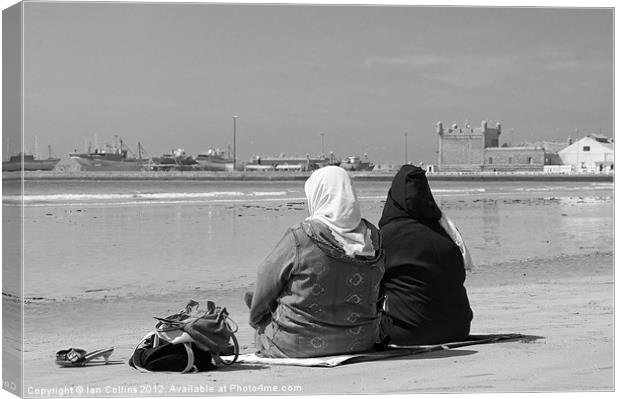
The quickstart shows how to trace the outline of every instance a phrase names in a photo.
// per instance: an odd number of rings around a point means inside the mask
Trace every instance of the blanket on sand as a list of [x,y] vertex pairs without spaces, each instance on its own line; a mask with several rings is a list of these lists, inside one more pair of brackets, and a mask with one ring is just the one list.
[[521,334],[477,334],[475,335],[470,335],[468,340],[431,345],[404,346],[390,345],[386,350],[353,354],[339,355],[311,358],[269,358],[261,357],[253,353],[240,355],[237,361],[238,363],[253,364],[282,365],[320,367],[333,367],[345,364],[391,358],[456,348],[479,344],[492,343],[502,341],[519,339],[525,336]]

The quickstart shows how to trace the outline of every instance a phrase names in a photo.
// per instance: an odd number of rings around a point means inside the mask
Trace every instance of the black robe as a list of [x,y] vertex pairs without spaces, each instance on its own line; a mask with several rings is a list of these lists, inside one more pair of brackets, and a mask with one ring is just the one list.
[[441,212],[433,197],[424,172],[421,168],[405,164],[396,175],[392,183],[379,225],[383,238],[386,266],[386,270],[382,282],[382,293],[387,295],[388,316],[382,326],[382,334],[390,336],[390,343],[414,345],[432,344],[468,338],[473,315],[464,285],[465,273],[463,258],[459,248],[450,238],[438,222],[441,217]]

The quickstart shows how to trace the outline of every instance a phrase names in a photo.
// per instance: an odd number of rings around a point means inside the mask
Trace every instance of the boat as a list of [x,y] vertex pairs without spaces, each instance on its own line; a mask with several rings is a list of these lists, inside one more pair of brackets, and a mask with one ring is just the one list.
[[275,171],[276,167],[273,165],[262,165],[251,163],[252,164],[248,164],[244,165],[244,170],[249,171],[260,171],[264,172],[269,171]]
[[199,167],[199,163],[190,156],[186,155],[185,149],[176,149],[164,154],[160,157],[153,157],[149,163],[149,169],[156,171],[164,171],[175,170],[180,171],[197,170]]
[[223,151],[216,149],[210,149],[206,152],[202,152],[198,154],[195,160],[199,164],[198,169],[202,170],[211,171],[233,171],[234,167],[234,160],[229,156],[225,156]]
[[79,163],[80,170],[91,171],[138,171],[143,169],[147,161],[142,156],[142,148],[140,143],[138,143],[138,157],[129,157],[129,151],[121,138],[119,145],[112,145],[108,144],[101,148],[96,148],[92,151],[90,150],[84,153],[70,153],[69,157]]
[[29,171],[46,171],[53,170],[56,165],[60,160],[60,158],[37,159],[33,155],[20,152],[19,154],[10,156],[8,161],[3,161],[2,166],[2,172],[22,171],[20,170]]
[[364,157],[363,161],[359,156],[350,156],[346,158],[341,161],[340,166],[346,170],[351,171],[371,171],[374,169],[375,165],[368,159],[368,155],[364,153]]
[[297,171],[312,171],[328,165],[339,165],[339,163],[332,152],[329,157],[322,155],[311,156],[307,154],[305,157],[299,156],[286,156],[284,153],[274,157],[267,157],[255,156],[250,163],[245,166],[245,170],[274,170]]
[[[24,152],[20,152],[16,155],[9,156],[8,162],[3,160],[2,171],[12,172],[13,171],[48,171],[53,170],[60,159],[52,156],[52,152],[51,145],[48,145],[48,159],[39,159],[37,155],[38,153],[37,137],[35,135],[34,142],[34,154],[28,154]],[[8,136],[7,139],[7,151],[10,155],[10,144]]]

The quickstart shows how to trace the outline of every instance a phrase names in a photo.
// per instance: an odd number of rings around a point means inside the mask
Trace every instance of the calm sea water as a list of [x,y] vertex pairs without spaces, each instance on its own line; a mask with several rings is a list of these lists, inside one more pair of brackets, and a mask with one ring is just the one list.
[[[152,181],[26,181],[24,198],[15,195],[17,182],[3,182],[3,209],[5,222],[19,223],[19,204],[24,204],[24,295],[29,298],[64,299],[111,296],[134,296],[191,289],[222,289],[248,286],[253,283],[257,266],[281,237],[285,229],[307,216],[302,182],[242,182]],[[458,224],[479,268],[500,267],[504,263],[534,258],[547,259],[566,256],[613,251],[613,183],[532,182],[430,182],[439,205]],[[355,182],[364,216],[373,223],[378,222],[390,182]],[[10,273],[5,272],[5,279],[17,278]],[[6,258],[5,262],[19,262],[14,258]]]

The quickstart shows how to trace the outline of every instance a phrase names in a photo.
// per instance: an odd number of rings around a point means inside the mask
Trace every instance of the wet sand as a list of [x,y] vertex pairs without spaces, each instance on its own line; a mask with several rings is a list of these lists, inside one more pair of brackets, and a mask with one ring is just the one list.
[[[311,173],[310,171],[301,172],[297,171],[237,171],[233,172],[193,171],[77,171],[70,172],[48,171],[20,171],[18,172],[3,172],[3,180],[22,180],[22,175],[25,180],[133,180],[175,180],[184,181],[193,180],[216,181],[305,181]],[[571,181],[594,182],[613,182],[614,174],[602,173],[546,173],[542,171],[526,172],[446,172],[428,173],[428,179],[432,181],[442,180],[447,181]],[[350,171],[353,180],[382,181],[391,181],[397,171],[375,170],[373,171]]]

